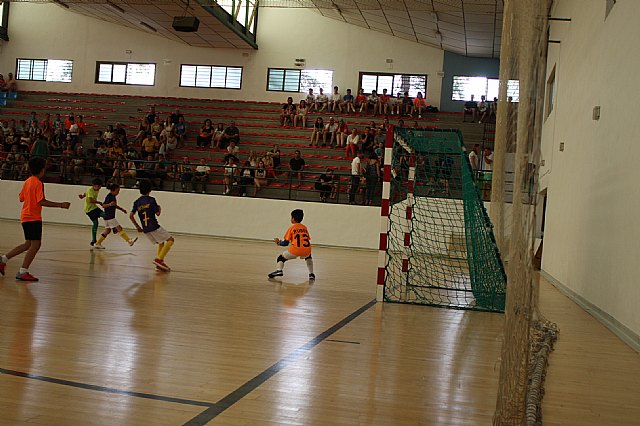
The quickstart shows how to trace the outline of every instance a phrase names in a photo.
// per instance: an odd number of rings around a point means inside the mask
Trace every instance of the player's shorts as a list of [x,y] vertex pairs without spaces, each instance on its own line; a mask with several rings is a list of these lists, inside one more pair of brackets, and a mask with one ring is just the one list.
[[170,233],[160,226],[159,228],[153,231],[146,233],[145,234],[150,241],[155,244],[159,244],[163,243],[172,237]]
[[282,253],[282,255],[283,257],[288,260],[296,259],[297,258],[306,259],[311,257],[311,252],[308,252],[308,254],[301,255],[292,253],[290,251],[286,251]]
[[33,221],[29,222],[23,222],[22,224],[24,235],[25,241],[40,241],[42,238],[42,221]]
[[101,217],[103,217],[104,213],[100,208],[97,208],[92,210],[85,214],[93,221],[97,220]]
[[117,219],[113,218],[114,219],[104,219],[105,225],[105,227],[114,229],[120,226],[119,221],[118,223]]

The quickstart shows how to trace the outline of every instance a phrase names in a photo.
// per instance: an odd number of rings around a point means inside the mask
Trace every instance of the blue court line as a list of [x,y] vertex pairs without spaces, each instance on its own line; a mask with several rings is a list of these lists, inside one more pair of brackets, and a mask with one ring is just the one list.
[[222,413],[279,372],[296,361],[301,357],[316,346],[376,304],[376,300],[374,299],[363,306],[328,329],[301,347],[286,356],[256,376],[192,419],[184,424],[187,426],[199,426],[204,425]]

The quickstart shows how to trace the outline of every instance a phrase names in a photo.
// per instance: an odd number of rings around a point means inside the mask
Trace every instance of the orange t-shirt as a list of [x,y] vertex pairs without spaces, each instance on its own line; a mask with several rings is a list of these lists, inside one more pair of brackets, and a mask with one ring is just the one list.
[[310,237],[306,226],[300,223],[294,223],[287,231],[284,237],[284,239],[290,242],[288,251],[292,254],[299,257],[308,257],[311,253],[311,248]]
[[422,106],[426,106],[426,102],[424,98],[418,98],[416,97],[413,102],[416,107]]
[[31,176],[26,180],[18,197],[23,204],[20,217],[22,223],[37,221],[42,221],[42,207],[39,203],[45,198],[44,191],[44,183],[36,176]]

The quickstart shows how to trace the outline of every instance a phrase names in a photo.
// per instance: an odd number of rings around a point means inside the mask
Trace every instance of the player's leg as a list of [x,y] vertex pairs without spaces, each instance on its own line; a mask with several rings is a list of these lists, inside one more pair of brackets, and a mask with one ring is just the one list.
[[[38,279],[29,273],[29,268],[41,246],[42,228],[42,221],[37,221],[35,222],[27,222],[22,224],[25,237],[25,244],[22,245],[21,249],[26,248],[26,254],[23,260],[22,266],[16,275],[16,279],[23,281],[38,281]],[[16,255],[17,247],[7,255],[8,258]]]
[[296,256],[287,251],[285,251],[280,255],[278,256],[276,270],[268,275],[269,278],[272,278],[283,275],[283,271],[284,263],[288,260],[294,259],[298,256]]
[[138,238],[136,237],[132,239],[131,239],[123,228],[119,225],[117,227],[113,228],[113,232],[118,235],[126,242],[131,246],[133,246],[137,240]]
[[309,273],[309,280],[311,281],[315,280],[316,277],[315,276],[313,267],[313,260],[311,254],[309,256],[305,258],[305,260]]
[[104,231],[97,240],[95,244],[94,243],[94,248],[101,249],[105,248],[102,245],[102,244],[111,232],[111,229],[108,227],[106,227]]

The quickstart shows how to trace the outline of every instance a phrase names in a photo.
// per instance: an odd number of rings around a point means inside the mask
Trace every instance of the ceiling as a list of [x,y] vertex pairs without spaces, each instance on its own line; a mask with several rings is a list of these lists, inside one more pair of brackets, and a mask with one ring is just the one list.
[[[289,8],[305,8],[312,9],[326,17],[419,43],[436,47],[467,56],[493,58],[499,57],[502,23],[503,0],[260,0],[260,7]],[[251,48],[250,44],[197,3],[230,4],[232,0],[202,0],[189,2],[185,0],[11,0],[15,2],[54,2],[75,12],[159,35],[194,46],[220,48]],[[186,15],[197,16],[200,21],[199,30],[195,33],[176,32],[172,27],[172,17]],[[146,23],[151,29],[140,22]]]

